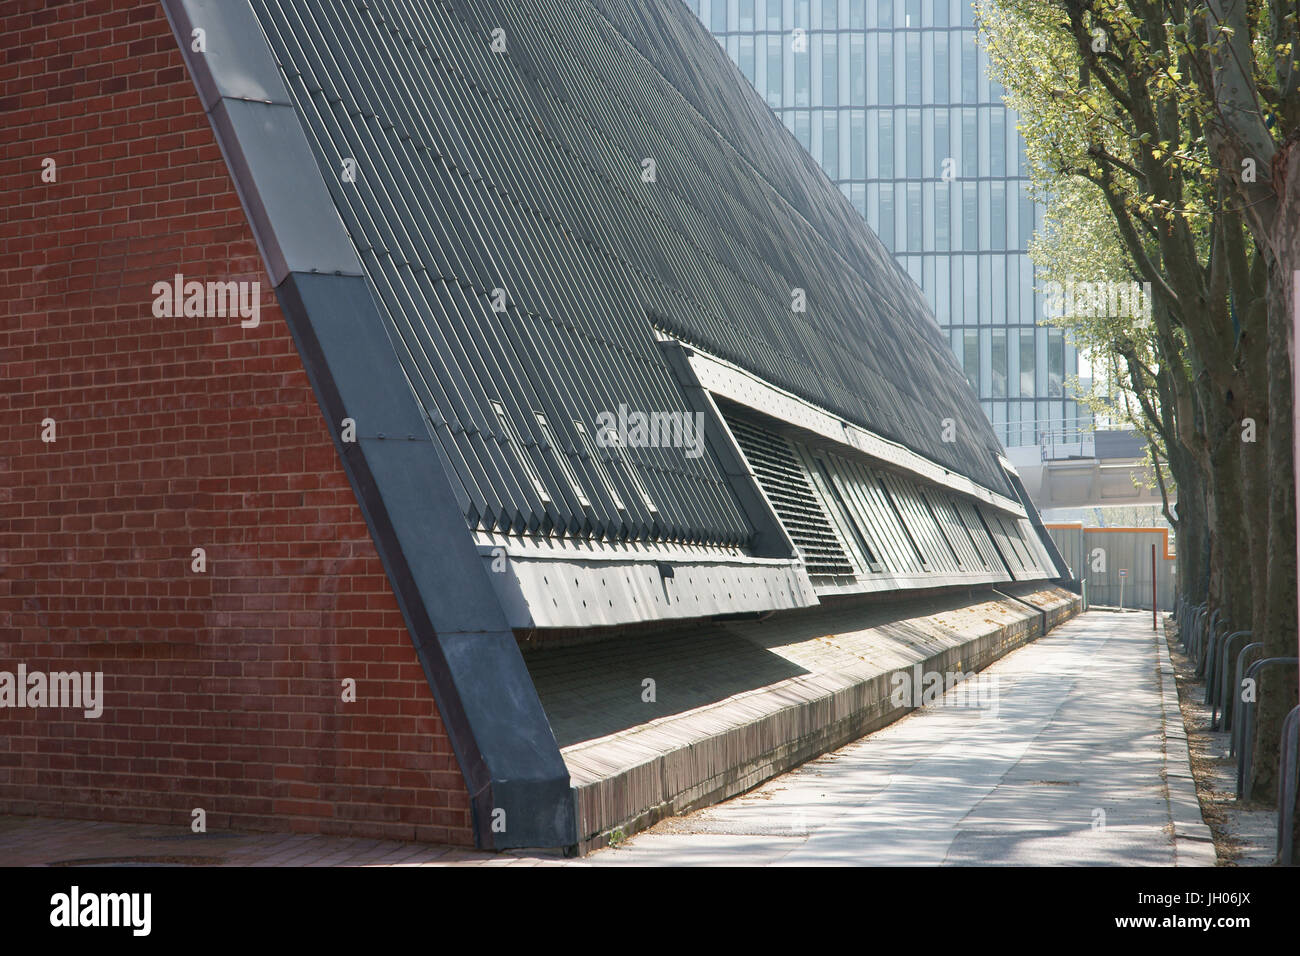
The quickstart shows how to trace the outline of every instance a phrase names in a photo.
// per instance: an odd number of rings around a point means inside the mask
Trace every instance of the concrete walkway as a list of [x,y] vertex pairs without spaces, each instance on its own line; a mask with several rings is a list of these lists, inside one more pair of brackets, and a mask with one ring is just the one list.
[[981,674],[981,692],[960,698],[961,684],[938,703],[728,802],[664,822],[618,846],[592,854],[586,861],[596,865],[811,865],[1213,865],[1216,857],[1190,781],[1186,747],[1167,650],[1147,615],[1091,612],[1057,628],[1047,637],[997,662]]
[[1172,671],[1163,639],[1157,644],[1148,616],[1091,612],[1067,623],[981,672],[978,695],[955,687],[940,705],[928,706],[875,733],[732,800],[658,825],[621,845],[575,860],[555,854],[493,854],[458,848],[308,835],[221,833],[194,836],[187,828],[0,816],[0,861],[7,865],[160,863],[225,866],[316,866],[832,864],[1213,865],[1216,857],[1193,790]]

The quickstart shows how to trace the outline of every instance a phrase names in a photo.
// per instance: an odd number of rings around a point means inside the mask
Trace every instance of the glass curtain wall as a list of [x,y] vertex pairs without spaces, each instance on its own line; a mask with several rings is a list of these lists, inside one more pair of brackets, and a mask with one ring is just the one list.
[[803,146],[807,148],[922,289],[1000,439],[1008,446],[1036,444],[1049,429],[1059,441],[1076,441],[1090,414],[1067,395],[1068,378],[1078,372],[1078,355],[1058,330],[1035,325],[1045,315],[1026,248],[1042,212],[1030,199],[1016,114],[1002,104],[1000,86],[988,78],[986,54],[977,46],[974,13],[968,0],[684,0]]

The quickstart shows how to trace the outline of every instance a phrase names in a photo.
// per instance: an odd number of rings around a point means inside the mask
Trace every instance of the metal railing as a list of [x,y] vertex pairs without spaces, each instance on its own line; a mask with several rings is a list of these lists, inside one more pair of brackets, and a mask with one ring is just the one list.
[[[1263,657],[1264,642],[1252,641],[1252,630],[1232,630],[1227,619],[1204,603],[1195,605],[1179,594],[1171,617],[1182,649],[1196,664],[1198,677],[1203,675],[1206,683],[1205,702],[1211,706],[1211,730],[1229,733],[1229,755],[1237,758],[1237,799],[1248,802],[1252,797],[1255,726],[1260,699],[1260,677],[1268,668],[1300,666],[1300,657]],[[1282,866],[1296,863],[1293,837],[1298,792],[1300,788],[1300,706],[1295,706],[1286,715],[1280,732],[1278,762],[1276,848]]]
[[1278,789],[1278,811],[1277,844],[1279,852],[1279,864],[1286,866],[1295,865],[1294,848],[1291,836],[1294,830],[1298,784],[1300,784],[1300,705],[1290,711],[1284,721],[1281,736]]

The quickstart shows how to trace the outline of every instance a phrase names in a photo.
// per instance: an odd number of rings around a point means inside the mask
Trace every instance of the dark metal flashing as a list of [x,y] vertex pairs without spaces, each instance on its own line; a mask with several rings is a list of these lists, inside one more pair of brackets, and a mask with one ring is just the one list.
[[[261,28],[248,3],[225,0],[163,0],[163,6],[175,33],[205,111],[211,111],[221,99],[242,100],[289,105],[290,101],[277,64],[267,54]],[[201,44],[202,50],[194,49]]]
[[[320,176],[302,163],[311,162],[311,151],[283,79],[250,6],[241,0],[162,0],[204,109],[209,117],[272,280],[278,286],[291,270],[363,275],[361,264]],[[202,31],[202,50],[196,50],[195,31]]]
[[[571,846],[577,840],[569,774],[481,558],[467,533],[445,534],[447,527],[461,529],[459,505],[406,383],[393,375],[391,349],[363,278],[291,274],[276,292],[399,603],[471,794],[476,842],[483,848]],[[340,424],[345,417],[357,421],[357,442],[341,442]]]
[[[202,0],[162,0],[274,281],[286,320],[393,589],[453,747],[470,796],[476,845],[481,848],[568,847],[576,842],[576,813],[569,775],[482,560],[465,530],[464,512],[423,413],[401,371],[370,288],[308,146],[299,118],[275,83],[279,72],[248,4]],[[207,32],[207,54],[190,51],[191,29],[201,24]],[[356,421],[357,442],[341,441],[344,418]]]
[[297,116],[292,106],[223,98],[208,112],[238,192],[260,243],[272,282],[279,285],[290,272],[317,272],[363,276],[362,266],[318,174],[293,162],[293,158],[310,158],[310,150]]

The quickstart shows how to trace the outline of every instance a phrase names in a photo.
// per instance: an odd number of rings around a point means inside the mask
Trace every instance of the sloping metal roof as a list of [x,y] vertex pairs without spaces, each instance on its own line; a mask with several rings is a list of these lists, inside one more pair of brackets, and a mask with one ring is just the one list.
[[[799,550],[829,561],[822,578],[858,591],[1040,578],[1047,566],[995,457],[997,444],[917,291],[850,207],[677,0],[520,0],[455,4],[430,0],[162,0],[275,284],[279,302],[384,565],[465,779],[480,847],[569,846],[577,841],[569,774],[520,654],[514,628],[578,626],[812,606],[819,601]],[[621,409],[703,416],[714,429],[698,458],[679,446],[602,448],[594,441],[601,416]],[[769,450],[793,427],[798,434],[768,474],[756,474],[727,430],[718,401],[742,405]],[[804,524],[792,541],[762,483]],[[791,313],[791,289],[807,290],[808,313]],[[945,417],[956,420],[956,442],[942,442]],[[657,160],[656,181],[641,180],[645,158]],[[198,28],[208,31],[206,50],[190,45]]]
[[[712,452],[696,459],[666,447],[597,448],[588,440],[599,415],[620,408],[688,414],[690,410],[655,343],[657,327],[1005,495],[1010,491],[995,458],[996,439],[914,284],[679,0],[586,0],[281,2],[253,0],[252,6],[276,58],[327,187],[360,256],[404,374],[423,408],[469,524],[488,530],[743,546],[754,532]],[[793,289],[806,290],[807,313],[791,311]],[[946,417],[957,421],[955,442],[942,441]],[[645,159],[655,161],[655,182],[642,181]]]

